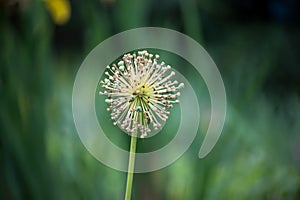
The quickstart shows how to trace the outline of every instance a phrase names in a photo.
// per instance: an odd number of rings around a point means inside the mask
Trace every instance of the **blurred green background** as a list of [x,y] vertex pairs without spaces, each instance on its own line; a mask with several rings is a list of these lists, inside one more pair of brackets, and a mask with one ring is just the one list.
[[[106,167],[90,155],[82,144],[76,132],[72,117],[71,100],[73,82],[77,71],[85,56],[99,43],[112,35],[131,28],[147,26],[167,27],[185,33],[203,45],[215,61],[222,75],[226,88],[228,103],[226,122],[223,133],[213,151],[205,158],[200,160],[197,156],[207,125],[207,120],[202,122],[196,139],[187,152],[173,164],[156,172],[135,175],[134,180],[133,199],[170,199],[174,200],[191,199],[300,199],[300,68],[299,63],[300,49],[300,3],[296,0],[222,0],[203,0],[199,1],[169,0],[90,0],[84,1],[52,0],[0,0],[0,7],[0,107],[0,129],[1,133],[0,154],[0,199],[122,199],[125,191],[126,174]],[[166,62],[170,63],[180,71],[184,71],[188,80],[198,87],[201,110],[201,116],[209,116],[209,97],[202,79],[179,58],[167,56]],[[122,133],[113,133],[112,140],[124,148],[129,147],[129,137]],[[138,151],[148,150],[158,144],[139,141]],[[163,138],[168,139],[171,135],[161,134],[159,142]],[[170,127],[177,120],[170,120]]]

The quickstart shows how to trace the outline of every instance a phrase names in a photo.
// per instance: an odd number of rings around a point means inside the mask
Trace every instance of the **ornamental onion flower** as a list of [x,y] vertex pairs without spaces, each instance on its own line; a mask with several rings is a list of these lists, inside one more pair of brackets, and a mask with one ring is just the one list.
[[111,118],[114,122],[113,124],[118,126],[124,131],[131,135],[134,134],[142,138],[149,136],[153,130],[158,130],[167,119],[169,114],[170,114],[169,109],[173,107],[173,104],[179,103],[177,97],[181,96],[177,89],[184,87],[184,84],[172,79],[176,72],[171,71],[171,66],[167,65],[163,62],[159,62],[159,55],[153,55],[144,50],[145,51],[140,51],[136,54],[125,54],[119,62],[106,67],[107,69],[105,73],[106,77],[105,79],[100,81],[100,83],[105,90],[99,94],[108,96],[105,100],[108,105],[107,111],[111,111]]

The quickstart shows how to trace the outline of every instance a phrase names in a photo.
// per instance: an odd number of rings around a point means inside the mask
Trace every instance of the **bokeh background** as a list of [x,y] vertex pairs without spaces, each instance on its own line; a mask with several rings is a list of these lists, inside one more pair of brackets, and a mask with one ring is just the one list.
[[[0,0],[0,131],[1,135],[0,152],[0,199],[122,199],[125,191],[126,174],[106,167],[90,155],[82,144],[76,132],[72,116],[71,102],[72,88],[76,73],[86,55],[99,43],[112,35],[131,28],[147,26],[167,27],[185,33],[203,45],[214,60],[222,75],[226,88],[228,105],[226,122],[223,133],[213,151],[205,158],[200,160],[197,156],[208,122],[202,122],[196,139],[187,152],[173,164],[159,171],[135,175],[134,182],[133,199],[170,199],[174,200],[223,199],[300,199],[300,68],[299,64],[300,52],[300,2],[296,0],[162,0],[89,0],[85,1],[53,0]],[[169,62],[179,70],[186,72],[186,77],[201,92],[197,95],[203,111],[208,111],[204,116],[209,115],[209,97],[201,77],[195,76],[193,70],[176,57],[167,56]],[[129,148],[129,136],[113,131],[111,138],[123,148]],[[150,143],[139,141],[138,152],[160,146],[155,142]],[[163,134],[159,138],[169,139],[170,135]],[[170,126],[176,125],[176,120],[170,120]]]

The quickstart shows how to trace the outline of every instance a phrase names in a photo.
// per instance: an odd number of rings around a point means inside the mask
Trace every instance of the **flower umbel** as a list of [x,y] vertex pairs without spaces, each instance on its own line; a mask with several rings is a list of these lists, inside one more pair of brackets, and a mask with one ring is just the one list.
[[111,112],[111,119],[115,121],[113,125],[118,125],[121,129],[130,134],[137,132],[139,137],[143,138],[149,135],[152,130],[158,130],[167,119],[170,113],[168,109],[172,108],[174,103],[179,103],[178,96],[180,96],[178,89],[184,87],[184,83],[179,83],[175,80],[170,79],[175,75],[175,71],[170,71],[171,67],[163,62],[158,62],[159,55],[153,56],[145,50],[143,51],[138,51],[137,56],[135,53],[131,54],[125,54],[119,62],[106,67],[107,71],[104,73],[108,77],[99,82],[105,90],[99,94],[108,96],[105,100],[110,106],[106,109]]

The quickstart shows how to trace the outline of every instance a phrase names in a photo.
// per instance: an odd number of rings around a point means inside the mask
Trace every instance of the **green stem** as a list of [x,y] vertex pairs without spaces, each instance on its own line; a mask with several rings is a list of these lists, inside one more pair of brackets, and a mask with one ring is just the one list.
[[138,134],[134,133],[133,133],[131,137],[130,153],[129,158],[128,168],[127,181],[126,187],[125,200],[130,200],[131,198],[132,185],[133,179],[134,169],[135,159],[136,143],[137,139],[136,135]]

